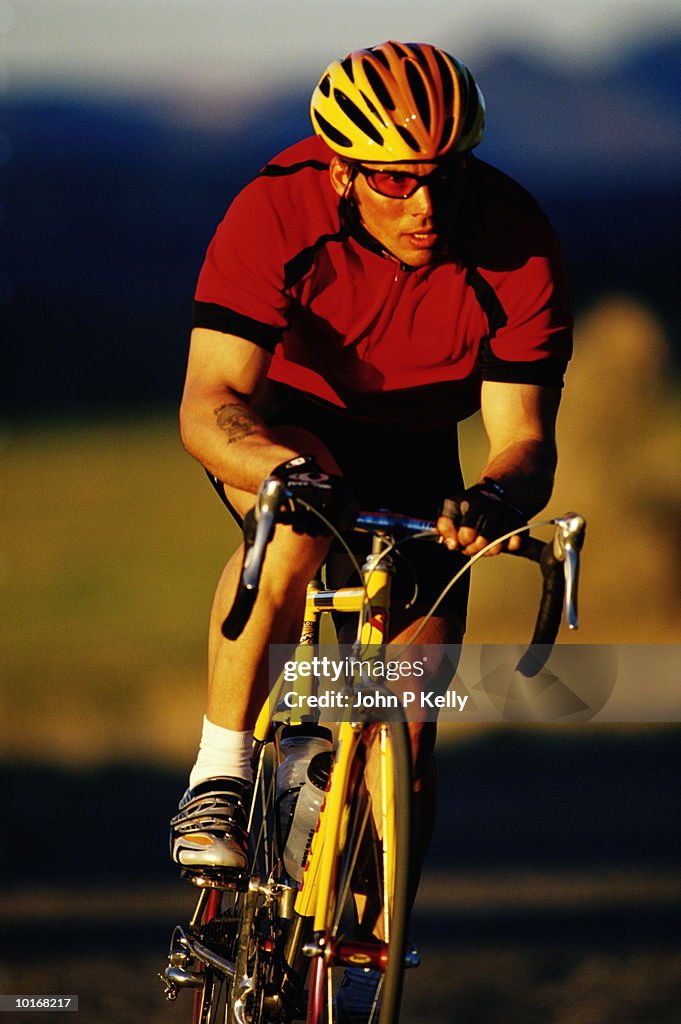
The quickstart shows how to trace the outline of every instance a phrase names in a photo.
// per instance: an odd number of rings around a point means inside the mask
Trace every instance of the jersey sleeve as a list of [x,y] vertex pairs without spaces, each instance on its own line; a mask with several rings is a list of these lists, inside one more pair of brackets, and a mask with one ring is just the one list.
[[493,311],[489,321],[490,331],[481,348],[479,363],[484,380],[534,384],[561,387],[566,367],[572,352],[572,319],[569,307],[564,268],[558,244],[548,225],[542,243],[516,266],[500,274],[488,274],[480,267],[481,288],[492,288],[495,297],[486,304]]
[[196,287],[193,318],[193,327],[204,327],[245,338],[272,352],[287,325],[288,301],[284,286],[284,267],[280,221],[267,195],[262,179],[256,179],[235,198],[209,245]]

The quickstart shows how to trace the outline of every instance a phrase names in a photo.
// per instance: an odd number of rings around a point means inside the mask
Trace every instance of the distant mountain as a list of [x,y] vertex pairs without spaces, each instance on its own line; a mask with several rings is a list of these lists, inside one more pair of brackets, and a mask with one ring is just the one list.
[[[15,414],[177,401],[183,375],[192,291],[205,247],[229,200],[272,154],[308,132],[307,97],[297,92],[261,110],[242,111],[240,125],[233,110],[204,110],[199,124],[186,113],[139,102],[37,95],[6,96],[2,128],[9,142],[0,184],[5,219],[1,269],[8,269],[12,293],[4,312],[10,342],[7,360],[10,410]],[[560,69],[510,53],[491,56],[474,68],[487,97],[490,130],[478,154],[524,182],[542,202],[563,239],[577,308],[605,290],[628,290],[653,304],[672,326],[680,326],[675,275],[679,226],[678,182],[680,169],[678,41],[668,41],[634,56],[596,80],[575,69]]]
[[489,112],[487,137],[481,147],[492,162],[498,162],[527,179],[529,187],[550,193],[639,188],[644,185],[658,189],[674,187],[681,171],[681,141],[679,133],[680,93],[674,98],[674,64],[669,58],[670,44],[661,51],[650,51],[601,76],[580,74],[579,65],[571,71],[512,54],[492,56],[476,70],[484,87]]

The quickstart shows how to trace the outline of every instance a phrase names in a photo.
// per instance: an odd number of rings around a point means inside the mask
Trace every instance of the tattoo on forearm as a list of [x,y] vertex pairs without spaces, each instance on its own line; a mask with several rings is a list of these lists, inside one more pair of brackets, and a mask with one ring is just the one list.
[[222,404],[214,410],[217,425],[227,436],[227,443],[230,444],[257,433],[258,425],[257,418],[245,407],[237,403]]

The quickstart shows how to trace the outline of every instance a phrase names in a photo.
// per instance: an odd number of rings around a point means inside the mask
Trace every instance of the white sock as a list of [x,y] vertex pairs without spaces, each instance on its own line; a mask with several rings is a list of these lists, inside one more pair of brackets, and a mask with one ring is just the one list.
[[235,777],[251,782],[252,778],[251,756],[253,736],[253,730],[237,731],[228,729],[215,725],[204,716],[202,734],[197,760],[190,774],[189,784],[191,788],[208,779],[224,776]]

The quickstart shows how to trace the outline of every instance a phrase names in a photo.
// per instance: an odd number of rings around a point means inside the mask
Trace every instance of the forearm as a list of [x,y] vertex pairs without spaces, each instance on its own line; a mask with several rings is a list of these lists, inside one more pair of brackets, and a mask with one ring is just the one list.
[[262,481],[274,467],[300,453],[278,441],[251,407],[247,398],[228,388],[221,388],[219,394],[184,397],[180,414],[181,436],[186,449],[212,474],[228,485],[254,494]]
[[556,448],[552,440],[538,440],[530,439],[512,442],[499,451],[491,453],[488,461],[480,476],[480,482],[486,476],[502,484],[508,495],[509,501],[530,517],[545,507],[551,495],[557,461]]

